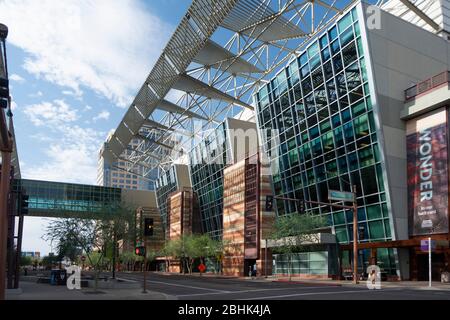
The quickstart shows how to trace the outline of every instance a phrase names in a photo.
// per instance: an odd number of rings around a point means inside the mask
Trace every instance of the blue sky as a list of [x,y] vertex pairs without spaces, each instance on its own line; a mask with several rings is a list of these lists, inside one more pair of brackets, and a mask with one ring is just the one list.
[[[116,128],[136,93],[190,4],[190,0],[64,0],[9,0],[0,2],[0,22],[8,25],[10,32],[7,40],[8,60],[16,135],[23,178],[68,182],[95,184],[98,150],[110,131]],[[41,238],[47,220],[39,218],[26,218],[23,250],[47,253],[52,249]]]
[[[9,26],[10,32],[7,43],[15,128],[22,174],[23,178],[53,181],[94,184],[96,180],[98,151],[109,133],[116,128],[134,97],[190,4],[191,0],[20,0],[0,0],[0,22]],[[46,254],[51,250],[50,245],[41,239],[47,220],[39,218],[26,218],[23,247],[25,251],[40,251]],[[222,40],[231,35],[223,30],[214,35]],[[338,1],[342,6],[348,1]],[[307,16],[305,24],[310,25]]]

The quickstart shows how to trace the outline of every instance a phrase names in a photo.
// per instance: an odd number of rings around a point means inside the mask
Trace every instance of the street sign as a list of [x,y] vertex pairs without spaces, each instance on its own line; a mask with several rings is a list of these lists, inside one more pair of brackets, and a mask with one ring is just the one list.
[[202,263],[198,266],[199,271],[202,273],[206,270],[206,266]]
[[[421,240],[421,251],[426,252],[430,251],[429,250],[429,240]],[[431,250],[435,250],[437,244],[435,240],[431,240]]]
[[328,198],[329,200],[350,202],[354,202],[354,194],[351,192],[347,192],[335,190],[329,190],[328,194]]

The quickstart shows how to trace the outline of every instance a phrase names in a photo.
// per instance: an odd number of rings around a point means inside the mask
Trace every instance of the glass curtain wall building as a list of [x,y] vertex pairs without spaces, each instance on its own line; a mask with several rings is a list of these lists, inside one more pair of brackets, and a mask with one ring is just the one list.
[[[255,97],[257,104],[257,119],[260,130],[276,130],[278,134],[279,145],[271,144],[269,138],[265,138],[265,149],[271,159],[272,167],[278,169],[273,173],[274,187],[274,194],[278,196],[315,201],[328,202],[328,189],[351,191],[351,185],[357,185],[358,218],[361,242],[376,241],[387,241],[392,239],[383,170],[381,165],[380,148],[366,64],[367,60],[363,45],[360,21],[356,6],[323,34],[315,39],[299,57],[295,59],[266,85],[260,88]],[[339,243],[353,242],[352,211],[345,211],[335,208],[306,205],[312,213],[324,216],[333,228]],[[395,272],[396,267],[393,249],[379,250],[379,259],[384,261],[384,268],[390,272]],[[279,215],[299,212],[295,202],[277,201],[276,206]],[[365,257],[370,252],[364,252]]]
[[171,194],[184,189],[182,188],[190,188],[191,186],[189,174],[188,167],[187,165],[178,164],[174,164],[164,171],[161,170],[159,177],[155,182],[155,186],[156,198],[158,208],[159,208],[164,230],[167,230],[168,200]]
[[156,188],[156,196],[158,205],[158,209],[159,208],[164,230],[167,230],[167,201],[170,194],[178,190],[178,186],[176,176],[176,167],[172,166],[166,171],[161,173],[160,177],[156,180],[155,184]]
[[227,166],[232,165],[249,156],[256,154],[258,147],[256,124],[253,122],[240,120],[233,118],[228,118],[211,132],[191,150],[189,154],[190,162],[190,174],[193,191],[197,194],[197,198],[202,222],[202,228],[203,232],[208,233],[215,238],[222,238],[223,232],[223,222],[224,170]]
[[209,233],[212,237],[221,238],[223,229],[222,221],[223,207],[223,173],[225,166],[229,161],[231,156],[229,144],[227,144],[227,127],[225,122],[220,125],[195,147],[190,151],[190,171],[193,190],[197,193],[197,197],[200,211],[203,231]]

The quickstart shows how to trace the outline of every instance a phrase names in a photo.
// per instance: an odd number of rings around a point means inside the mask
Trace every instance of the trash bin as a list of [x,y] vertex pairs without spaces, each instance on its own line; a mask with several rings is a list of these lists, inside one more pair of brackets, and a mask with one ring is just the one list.
[[53,285],[66,285],[67,278],[67,274],[66,270],[54,269],[52,270],[51,271],[50,280],[50,284]]

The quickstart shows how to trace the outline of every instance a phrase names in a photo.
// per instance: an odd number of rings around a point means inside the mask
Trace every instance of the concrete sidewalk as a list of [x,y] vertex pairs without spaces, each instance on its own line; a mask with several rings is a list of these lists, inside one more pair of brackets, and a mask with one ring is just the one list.
[[[428,290],[445,290],[450,292],[450,283],[432,282],[432,286],[430,289],[428,281],[397,281],[391,282],[385,281],[381,281],[381,288],[403,288],[407,289]],[[353,284],[352,281],[344,280],[315,279],[303,279],[296,277],[292,277],[291,282],[302,284],[321,285],[339,286],[354,287],[366,287],[366,280],[362,280],[357,284]],[[274,281],[289,282],[289,279],[287,277],[277,278],[273,277],[269,277],[259,281]]]
[[147,294],[143,294],[141,289],[99,289],[98,292],[90,288],[83,288],[80,290],[70,290],[65,286],[53,286],[48,284],[44,284],[26,281],[22,281],[20,284],[20,290],[7,290],[6,296],[6,300],[172,300],[176,298],[162,293],[149,291]]

